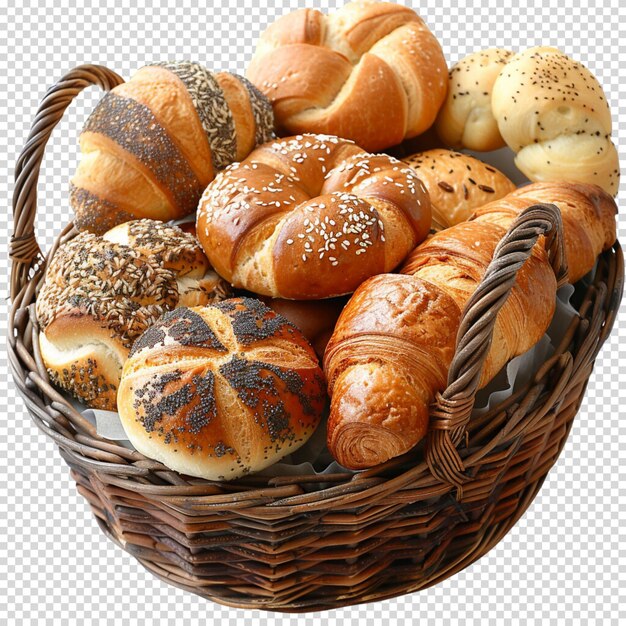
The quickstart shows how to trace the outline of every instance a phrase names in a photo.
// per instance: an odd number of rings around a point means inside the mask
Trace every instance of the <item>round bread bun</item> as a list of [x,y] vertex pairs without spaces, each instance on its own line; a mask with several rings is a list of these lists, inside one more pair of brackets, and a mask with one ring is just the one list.
[[230,480],[263,469],[299,448],[315,430],[327,405],[324,377],[313,349],[299,330],[292,324],[255,298],[236,298],[205,307],[179,308],[165,315],[137,340],[124,367],[118,395],[118,409],[123,426],[131,443],[143,454],[180,473],[212,480]]
[[492,114],[491,99],[494,82],[502,69],[515,52],[498,48],[492,48],[475,52],[458,61],[450,70],[447,97],[439,113],[435,126],[438,134],[447,145],[458,149],[463,148],[478,151],[490,151],[503,147],[505,142],[499,132],[497,123]]
[[351,141],[327,135],[300,135],[266,144],[255,150],[242,162],[228,167],[208,186],[200,202],[197,218],[197,236],[216,271],[233,285],[261,295],[301,300],[331,297],[350,293],[369,276],[393,270],[429,232],[431,217],[428,195],[421,181],[408,166],[388,155],[366,153]]
[[197,241],[176,227],[149,220],[140,220],[118,226],[102,236],[83,232],[59,248],[50,263],[36,305],[37,318],[41,331],[39,336],[41,356],[52,381],[60,387],[90,407],[115,410],[116,396],[123,364],[135,339],[164,313],[180,305],[195,305],[223,299],[231,294],[228,286],[211,268]]
[[441,149],[435,149],[412,155],[403,159],[416,173],[427,189],[430,197],[434,230],[441,230],[467,220],[476,209],[490,202],[501,198],[515,189],[515,185],[499,170],[469,155],[454,151]]
[[310,132],[332,134],[352,139],[367,150],[378,151],[420,134],[431,126],[446,95],[447,83],[447,67],[440,44],[421,18],[411,8],[392,3],[361,0],[346,4],[328,16],[315,9],[301,9],[281,17],[263,33],[246,75],[269,99],[273,106],[278,131],[282,134]]
[[613,195],[617,193],[619,178],[619,161],[616,149],[611,140],[611,113],[604,93],[598,81],[588,69],[556,48],[546,47],[535,47],[518,54],[510,60],[495,81],[492,97],[492,110],[502,137],[517,155],[515,161],[518,168],[532,181],[550,181],[563,180],[597,184]]

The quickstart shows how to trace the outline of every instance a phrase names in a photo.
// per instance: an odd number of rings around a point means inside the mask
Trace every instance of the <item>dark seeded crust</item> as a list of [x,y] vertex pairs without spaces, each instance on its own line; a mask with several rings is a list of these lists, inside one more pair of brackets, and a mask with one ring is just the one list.
[[[123,364],[135,340],[182,301],[203,303],[223,296],[222,282],[215,283],[215,277],[193,236],[178,229],[152,220],[141,220],[120,226],[115,230],[127,228],[136,235],[136,241],[128,245],[83,231],[59,248],[50,263],[36,303],[36,313],[41,329],[41,348],[42,358],[53,382],[93,408],[116,409],[116,394]],[[196,316],[206,330],[204,337],[191,333],[193,341],[201,341],[219,347],[219,343],[200,317]],[[172,332],[184,343],[189,324],[182,320]],[[194,272],[196,276],[184,282],[185,291],[181,294],[178,277]]]
[[100,197],[83,188],[77,187],[71,182],[69,195],[70,203],[75,213],[74,223],[79,230],[97,234],[101,234],[122,223],[132,220],[134,216],[110,201]]
[[227,348],[220,342],[216,335],[200,315],[185,307],[181,307],[165,314],[137,340],[133,346],[129,356],[133,356],[145,349],[150,349],[165,345],[166,338],[179,345],[186,346],[204,347],[221,352],[226,352]]
[[244,77],[236,74],[232,74],[246,87],[249,95],[255,122],[255,141],[256,145],[261,145],[276,138],[274,130],[274,116],[272,107],[268,98],[248,80]]
[[[305,414],[313,416],[314,412],[310,399],[302,392],[303,386],[303,380],[296,372],[270,364],[254,360],[246,360],[234,355],[230,361],[220,366],[220,373],[229,383],[244,403],[252,408],[257,408],[261,403],[255,392],[270,389],[272,395],[277,395],[276,383],[273,378],[261,375],[266,372],[271,372],[277,380],[282,381],[289,392],[297,396],[303,408]],[[270,430],[273,442],[276,435]],[[266,421],[273,415],[267,414]]]
[[260,300],[245,297],[229,299],[213,305],[218,309],[230,316],[233,331],[239,343],[248,346],[256,342],[275,337],[284,332],[292,333],[297,330],[294,324],[268,307]]
[[[182,408],[192,404],[191,410],[187,414],[185,431],[195,435],[217,415],[217,409],[214,392],[215,380],[214,372],[208,371],[192,376],[195,387],[194,393],[190,384],[185,384],[172,393],[166,393],[166,388],[169,383],[180,380],[182,373],[179,369],[155,377],[146,387],[137,391],[135,405],[145,430],[149,433],[161,428],[160,424],[163,420],[164,415],[172,415]],[[164,442],[168,443],[177,437],[174,430],[164,433]],[[194,399],[198,400],[194,407]],[[158,401],[154,401],[158,395]]]
[[129,349],[136,338],[165,312],[175,307],[178,301],[178,291],[176,278],[173,272],[162,267],[158,261],[145,258],[130,247],[112,244],[91,233],[82,233],[62,246],[53,257],[37,300],[37,318],[43,331],[60,315],[75,314],[87,315],[100,322]]
[[234,161],[236,157],[236,135],[233,117],[224,94],[217,81],[209,70],[197,63],[189,61],[180,62],[160,62],[151,65],[164,67],[175,74],[184,84],[192,100],[210,144],[213,164],[215,169],[222,169]]
[[327,405],[326,382],[313,350],[300,332],[292,324],[259,301],[251,298],[236,298],[222,303],[192,309],[180,308],[165,315],[137,341],[125,366],[118,398],[121,418],[129,437],[137,449],[182,473],[218,480],[233,478],[261,469],[302,445],[314,431]]
[[204,254],[198,242],[193,235],[185,232],[176,226],[148,219],[129,221],[128,232],[132,239],[132,246],[144,251],[151,256],[156,256],[167,267],[173,266],[186,268],[187,271],[183,271],[178,275],[184,275],[192,268],[198,264],[198,257],[204,258]]
[[51,382],[63,389],[75,398],[91,406],[105,410],[115,410],[116,406],[115,398],[118,386],[108,378],[99,372],[97,360],[89,358],[86,366],[72,364],[67,368],[60,370],[47,368]]
[[158,185],[167,190],[181,215],[194,211],[203,189],[197,177],[176,145],[167,132],[159,123],[149,108],[130,98],[123,97],[109,91],[100,101],[86,122],[83,132],[100,133],[117,143],[120,147],[139,160],[151,173]]

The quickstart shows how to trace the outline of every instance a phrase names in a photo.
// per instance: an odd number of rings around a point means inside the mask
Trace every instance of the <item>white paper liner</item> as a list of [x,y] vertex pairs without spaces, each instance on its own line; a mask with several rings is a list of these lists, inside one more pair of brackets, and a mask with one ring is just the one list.
[[[574,292],[574,286],[567,284],[557,292],[557,302],[555,314],[546,334],[535,346],[525,353],[511,360],[489,384],[477,394],[473,415],[479,415],[490,410],[493,405],[502,402],[523,385],[527,384],[536,371],[554,352],[570,322],[577,313],[575,309],[570,303],[570,299]],[[265,476],[284,476],[351,472],[334,461],[325,444],[326,426],[324,419],[311,438],[299,449],[268,468],[255,474]],[[135,449],[126,437],[119,415],[115,412],[91,409],[85,409],[83,405],[74,400],[73,404],[82,415],[95,425],[98,433],[103,437],[131,449]],[[309,485],[307,489],[322,489],[329,485],[323,483]]]

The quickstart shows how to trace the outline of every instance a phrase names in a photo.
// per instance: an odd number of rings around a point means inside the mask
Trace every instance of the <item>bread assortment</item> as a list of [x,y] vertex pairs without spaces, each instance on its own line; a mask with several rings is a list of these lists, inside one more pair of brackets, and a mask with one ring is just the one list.
[[83,232],[60,247],[50,263],[37,300],[36,312],[40,328],[40,353],[51,379],[62,388],[91,407],[115,410],[121,370],[134,341],[164,313],[179,306],[195,306],[223,299],[230,294],[230,288],[212,269],[196,240],[177,228],[149,220],[140,220],[123,224],[100,236]]
[[368,151],[381,150],[424,132],[431,126],[446,95],[447,83],[447,67],[440,44],[421,18],[412,9],[392,3],[360,0],[347,4],[328,16],[315,9],[302,9],[284,16],[271,25],[261,36],[246,76],[271,100],[279,133],[290,134],[310,132],[336,135],[353,140]]
[[76,214],[75,223],[79,229],[102,233],[120,223],[136,218],[148,218],[166,221],[179,218],[193,212],[204,189],[217,172],[233,162],[243,158],[257,145],[267,141],[273,136],[273,114],[267,99],[245,78],[225,72],[213,73],[197,63],[184,61],[151,64],[138,70],[131,80],[114,88],[103,97],[88,119],[80,135],[81,160],[71,182],[70,201]]
[[[429,409],[436,392],[444,389],[464,305],[479,284],[492,257],[496,246],[517,214],[526,207],[542,202],[555,203],[563,214],[567,258],[571,266],[571,279],[578,279],[592,268],[598,254],[614,243],[616,206],[611,196],[597,186],[565,183],[536,184],[524,188],[483,207],[475,218],[439,232],[414,250],[399,274],[380,275],[363,282],[343,311],[325,352],[324,365],[331,396],[331,410],[328,423],[327,444],[334,457],[345,467],[357,469],[371,467],[408,451],[424,437],[428,429]],[[556,280],[544,249],[538,244],[529,259],[518,272],[515,286],[497,318],[492,343],[482,372],[480,385],[484,386],[510,359],[532,347],[545,333],[555,312]]]
[[513,191],[516,187],[504,174],[495,168],[467,154],[445,149],[433,149],[402,158],[415,172],[427,189],[431,204],[433,230],[440,230],[467,220],[476,209]]
[[[327,448],[343,467],[355,470],[372,467],[411,450],[428,432],[432,400],[446,385],[465,305],[482,280],[496,248],[519,213],[538,202],[557,205],[562,216],[570,283],[581,279],[615,240],[618,157],[611,139],[611,115],[602,88],[590,71],[555,48],[537,47],[518,53],[498,48],[473,52],[448,70],[439,42],[414,10],[394,3],[357,0],[328,15],[306,8],[283,16],[263,33],[245,78],[226,72],[212,72],[194,62],[151,63],[106,95],[95,108],[80,135],[82,158],[71,183],[70,198],[80,233],[60,246],[49,262],[36,304],[40,355],[52,382],[87,406],[118,411],[128,438],[137,451],[185,475],[223,482],[259,471],[298,449],[325,420]],[[545,333],[555,312],[557,281],[541,238],[517,274],[515,286],[496,318],[492,341],[479,383],[486,386],[510,359],[530,349]],[[516,152],[515,164],[534,183],[519,188],[495,167],[459,150],[491,151],[505,146]]]
[[350,293],[369,276],[393,270],[428,233],[431,217],[428,195],[417,175],[406,165],[389,156],[369,154],[351,141],[332,136],[307,134],[271,142],[256,149],[243,161],[228,167],[206,188],[198,209],[197,235],[209,259],[218,272],[235,286],[266,296],[295,299],[325,298]]
[[300,331],[257,299],[230,299],[207,307],[179,308],[166,315],[136,342],[124,366],[119,395],[119,413],[129,439],[139,451],[181,473],[213,480],[231,479],[265,468],[301,446],[317,427],[327,400],[324,378],[315,353]]

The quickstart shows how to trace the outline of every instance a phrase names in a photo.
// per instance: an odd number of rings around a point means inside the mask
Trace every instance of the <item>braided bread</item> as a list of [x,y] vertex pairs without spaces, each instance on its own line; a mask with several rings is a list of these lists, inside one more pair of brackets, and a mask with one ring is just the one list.
[[247,73],[248,78],[267,95],[273,105],[279,131],[286,134],[309,132],[326,133],[352,139],[366,150],[375,151],[400,143],[404,138],[416,136],[431,126],[446,95],[447,83],[447,66],[439,43],[420,17],[410,8],[384,2],[357,1],[348,3],[333,14],[325,15],[315,9],[302,9],[280,18],[263,33]]
[[431,218],[428,194],[415,173],[401,162],[389,156],[368,154],[351,141],[323,135],[301,135],[267,144],[255,150],[242,163],[230,165],[208,186],[200,202],[197,219],[197,236],[216,271],[234,285],[262,295],[301,300],[331,297],[352,292],[366,277],[394,269],[429,232]]
[[116,87],[102,98],[88,119],[80,135],[81,161],[71,182],[70,200],[76,215],[75,223],[79,229],[101,233],[122,222],[138,217],[146,217],[167,221],[193,212],[204,189],[216,172],[234,161],[244,158],[256,145],[269,140],[273,134],[273,116],[268,100],[244,78],[224,72],[214,74],[194,62],[153,63],[137,71],[130,81]]

